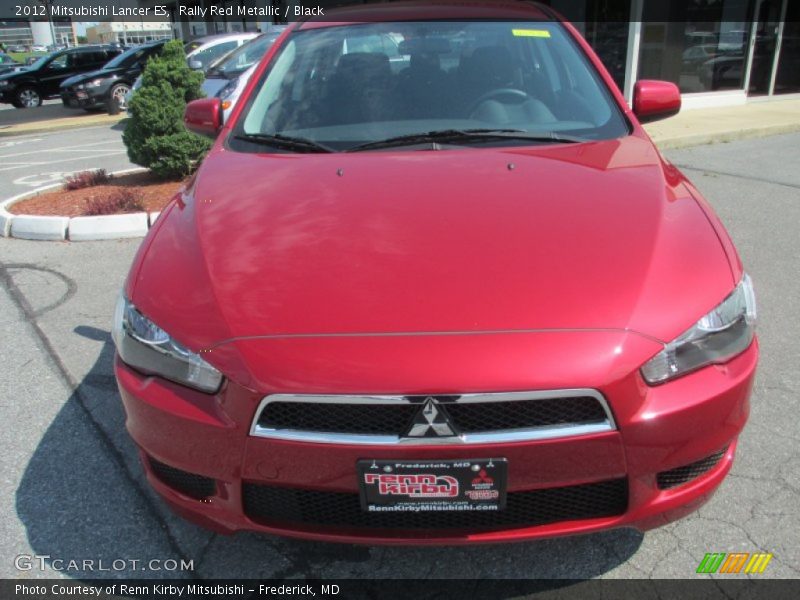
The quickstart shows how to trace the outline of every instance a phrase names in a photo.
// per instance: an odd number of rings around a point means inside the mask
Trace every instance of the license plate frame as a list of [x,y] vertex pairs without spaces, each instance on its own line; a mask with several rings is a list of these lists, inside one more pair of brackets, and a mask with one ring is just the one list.
[[467,459],[415,460],[400,460],[366,459],[358,460],[356,466],[362,510],[369,513],[394,512],[462,512],[499,511],[505,509],[508,472],[508,463],[506,458],[472,458]]

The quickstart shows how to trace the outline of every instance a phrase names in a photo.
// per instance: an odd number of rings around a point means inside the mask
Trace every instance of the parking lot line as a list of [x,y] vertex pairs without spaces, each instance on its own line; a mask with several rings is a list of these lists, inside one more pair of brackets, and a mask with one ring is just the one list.
[[[33,162],[12,166],[0,168],[0,172],[30,167],[41,166],[48,166],[54,164],[86,159],[86,156],[78,156],[58,160],[41,162]],[[118,150],[116,151],[108,151],[103,153],[102,156],[107,156],[125,154],[126,150]]]
[[[86,148],[111,144],[119,144],[119,140],[105,140],[105,141],[59,147],[53,148],[48,148],[46,152],[78,151],[82,148]],[[9,158],[14,158],[34,154],[41,154],[43,150],[35,150],[24,152],[19,152],[11,154],[0,154],[0,159]]]

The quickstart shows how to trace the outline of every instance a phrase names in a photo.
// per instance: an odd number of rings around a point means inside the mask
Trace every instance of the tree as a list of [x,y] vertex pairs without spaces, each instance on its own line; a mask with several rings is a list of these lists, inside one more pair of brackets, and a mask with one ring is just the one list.
[[211,141],[186,130],[183,124],[183,115],[187,102],[202,97],[201,84],[203,80],[203,74],[190,69],[187,64],[181,40],[166,43],[160,56],[154,56],[148,61],[142,76],[142,86],[134,95],[129,104],[130,118],[122,135],[130,160],[136,164],[146,167],[160,177],[173,178],[186,176],[194,169],[210,147]]

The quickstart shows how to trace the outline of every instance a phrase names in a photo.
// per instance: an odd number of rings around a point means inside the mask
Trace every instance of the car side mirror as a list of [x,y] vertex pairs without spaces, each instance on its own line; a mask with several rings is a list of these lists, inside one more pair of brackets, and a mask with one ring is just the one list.
[[681,97],[679,89],[674,83],[655,80],[641,80],[635,83],[633,102],[633,111],[641,123],[646,123],[674,116],[681,110]]
[[197,70],[202,70],[203,68],[203,63],[200,61],[196,59],[192,59],[188,61],[188,65],[190,69]]
[[211,138],[216,138],[222,126],[223,113],[220,99],[216,98],[205,98],[192,101],[187,104],[184,114],[184,125],[191,132]]

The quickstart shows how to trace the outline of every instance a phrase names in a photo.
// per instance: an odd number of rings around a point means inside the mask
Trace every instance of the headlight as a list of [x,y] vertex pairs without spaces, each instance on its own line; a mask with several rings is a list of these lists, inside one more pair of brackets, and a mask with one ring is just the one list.
[[702,318],[690,329],[668,344],[642,367],[641,372],[645,380],[650,384],[658,384],[683,375],[710,364],[724,363],[747,349],[753,340],[756,320],[756,308],[755,297],[750,277],[745,274],[736,289],[718,306]]
[[122,361],[133,368],[148,374],[157,375],[184,385],[209,393],[215,392],[219,387],[222,380],[222,374],[197,355],[183,346],[140,312],[121,293],[115,309],[112,335]]
[[5,80],[0,80],[0,88],[8,87],[9,85],[9,81]]
[[97,79],[93,80],[86,83],[85,84],[86,87],[96,87],[100,86],[103,82],[104,81],[101,77]]
[[238,87],[239,80],[238,76],[228,82],[222,89],[217,92],[216,97],[222,100],[222,106],[225,111],[233,104],[231,97]]
[[217,92],[216,96],[223,100],[230,96],[236,89],[238,85],[239,78],[237,77],[230,80],[221,90]]

